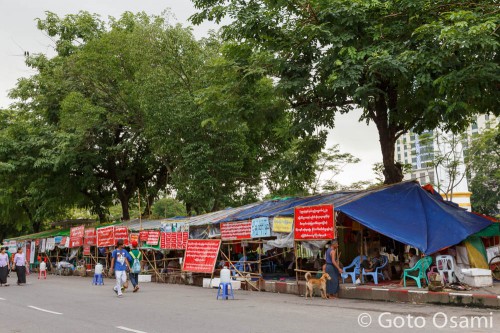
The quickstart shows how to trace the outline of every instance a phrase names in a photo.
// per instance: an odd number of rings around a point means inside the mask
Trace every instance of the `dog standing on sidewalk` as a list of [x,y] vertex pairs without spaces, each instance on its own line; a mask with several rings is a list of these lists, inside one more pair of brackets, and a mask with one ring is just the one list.
[[315,278],[311,278],[311,274],[312,273],[308,272],[305,274],[306,284],[306,289],[305,298],[307,299],[308,292],[311,298],[313,297],[314,288],[315,286],[319,286],[321,293],[321,297],[325,299],[327,298],[326,293],[326,281],[331,279],[330,275],[327,273],[323,273],[323,274],[320,279]]

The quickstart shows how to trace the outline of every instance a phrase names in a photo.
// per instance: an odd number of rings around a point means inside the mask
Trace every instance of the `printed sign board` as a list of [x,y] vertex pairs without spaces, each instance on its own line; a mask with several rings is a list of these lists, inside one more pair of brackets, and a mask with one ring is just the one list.
[[221,240],[201,240],[189,239],[187,243],[186,250],[183,262],[183,270],[186,271],[204,273],[213,273],[219,251]]
[[148,235],[147,241],[147,245],[151,245],[154,246],[158,245],[159,240],[160,236],[160,231],[153,230],[149,230]]
[[333,205],[318,205],[320,206],[298,207],[295,208],[294,223],[294,236],[295,240],[326,240],[335,238],[334,231],[334,212]]
[[226,240],[251,239],[252,221],[248,221],[246,222],[237,222],[221,223],[220,225],[221,235],[221,239]]
[[273,220],[273,232],[288,233],[292,232],[293,230],[293,218],[291,217],[275,217]]
[[268,237],[270,236],[270,229],[269,218],[267,217],[262,217],[260,218],[252,219],[251,232],[251,237],[253,238]]
[[95,246],[96,244],[96,229],[94,228],[86,228],[84,232],[84,245]]
[[161,236],[160,247],[163,249],[185,249],[186,247],[189,236],[189,232],[161,232]]
[[84,231],[85,229],[83,225],[80,226],[71,228],[70,231],[70,237],[80,237],[80,238],[84,237]]
[[115,226],[114,231],[114,236],[116,241],[120,240],[119,239],[123,240],[124,244],[124,246],[129,246],[128,231],[127,227],[119,226]]
[[97,229],[97,245],[100,247],[104,247],[113,246],[115,245],[114,232],[114,227],[112,226],[107,226],[109,227],[105,227]]

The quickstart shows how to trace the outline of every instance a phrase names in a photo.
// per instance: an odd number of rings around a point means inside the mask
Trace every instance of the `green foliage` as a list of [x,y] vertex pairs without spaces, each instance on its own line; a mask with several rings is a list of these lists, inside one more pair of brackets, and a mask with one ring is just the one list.
[[199,12],[191,17],[195,24],[208,20],[220,21],[225,16],[232,22],[223,28],[223,36],[245,50],[252,49],[252,63],[242,65],[275,78],[278,89],[290,102],[296,125],[311,134],[318,126],[333,126],[335,112],[348,112],[357,107],[364,109],[361,120],[375,123],[378,129],[384,168],[384,183],[400,182],[403,177],[402,169],[396,165],[394,157],[395,142],[400,135],[414,128],[417,133],[440,126],[445,130],[456,132],[463,131],[477,113],[491,112],[498,115],[499,84],[498,37],[497,31],[500,19],[496,1],[484,0],[470,2],[418,0],[383,1],[355,0],[192,0]]
[[163,198],[158,200],[153,204],[152,209],[153,217],[160,218],[166,218],[178,216],[187,216],[185,205],[177,200],[172,198]]
[[495,128],[486,130],[482,133],[475,136],[466,154],[467,175],[469,182],[469,188],[472,193],[471,202],[473,211],[492,216],[500,216],[500,125]]

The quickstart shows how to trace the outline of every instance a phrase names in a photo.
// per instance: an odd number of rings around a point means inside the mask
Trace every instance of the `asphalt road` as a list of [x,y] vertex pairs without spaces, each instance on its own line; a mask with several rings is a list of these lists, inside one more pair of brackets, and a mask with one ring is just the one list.
[[105,279],[105,286],[92,286],[90,278],[49,276],[47,280],[38,280],[33,276],[29,276],[27,286],[15,286],[15,278],[8,279],[12,286],[0,288],[0,333],[23,332],[85,332],[114,333],[135,332],[228,332],[235,333],[258,332],[397,332],[404,330],[427,332],[483,332],[500,331],[500,314],[498,310],[375,302],[342,299],[331,301],[317,297],[312,300],[292,295],[259,292],[236,291],[235,300],[216,300],[216,290],[190,286],[149,283],[142,283],[139,293],[126,292],[123,298],[118,298],[112,290],[113,280]]

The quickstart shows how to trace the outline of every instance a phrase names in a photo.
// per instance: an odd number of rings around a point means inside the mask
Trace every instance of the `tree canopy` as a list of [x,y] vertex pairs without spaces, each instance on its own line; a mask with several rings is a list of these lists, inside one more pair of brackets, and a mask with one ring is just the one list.
[[[324,144],[325,134],[320,132],[311,134],[295,130],[288,114],[289,103],[277,93],[271,78],[259,71],[253,72],[241,64],[251,62],[252,52],[221,41],[217,35],[198,41],[193,36],[189,28],[170,24],[168,14],[159,16],[125,13],[118,19],[102,20],[98,15],[82,12],[61,17],[49,12],[44,19],[38,19],[38,27],[55,41],[56,56],[49,58],[43,54],[31,54],[26,59],[27,65],[36,71],[35,75],[21,79],[11,93],[15,103],[0,116],[0,166],[0,211],[0,216],[7,216],[18,211],[22,212],[24,226],[37,232],[43,222],[63,215],[75,207],[88,209],[103,221],[108,218],[110,207],[119,202],[122,209],[122,218],[127,220],[140,192],[145,215],[151,215],[150,208],[158,197],[171,194],[184,203],[188,213],[202,213],[255,200],[265,179],[273,178],[275,165],[286,165],[290,169],[280,170],[280,174],[293,184],[314,177],[314,168],[295,174],[303,162],[312,163]],[[300,160],[284,160],[290,150],[303,155]]]
[[422,0],[376,1],[367,0],[192,0],[199,12],[191,17],[195,25],[205,20],[220,22],[225,17],[231,22],[222,29],[224,38],[253,51],[251,67],[254,71],[262,71],[275,78],[277,88],[288,100],[293,111],[295,123],[308,133],[321,126],[334,127],[334,114],[348,112],[355,108],[363,109],[362,121],[372,122],[377,126],[383,160],[385,183],[399,182],[404,177],[401,168],[394,160],[395,142],[400,135],[412,129],[416,132],[441,127],[446,131],[459,132],[469,124],[475,114],[489,112],[498,115],[499,79],[498,29],[500,18],[497,1],[485,0],[469,2]]

